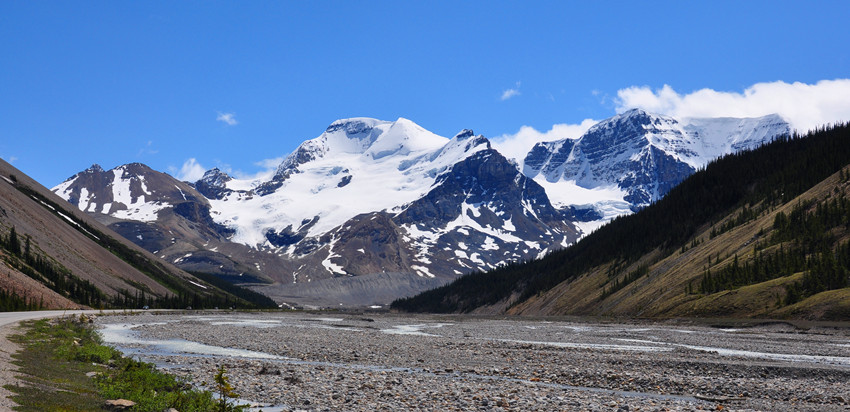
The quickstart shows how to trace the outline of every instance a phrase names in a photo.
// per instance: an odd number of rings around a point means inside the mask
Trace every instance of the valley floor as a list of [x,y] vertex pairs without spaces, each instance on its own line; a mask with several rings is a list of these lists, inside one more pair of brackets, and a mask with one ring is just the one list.
[[212,381],[217,368],[224,364],[235,390],[243,400],[261,405],[263,410],[496,410],[720,410],[850,410],[850,328],[813,327],[803,330],[784,323],[750,327],[724,328],[680,322],[654,323],[617,323],[558,320],[503,319],[456,316],[378,314],[244,313],[221,312],[186,315],[149,313],[133,316],[104,316],[97,319],[106,342],[199,384]]

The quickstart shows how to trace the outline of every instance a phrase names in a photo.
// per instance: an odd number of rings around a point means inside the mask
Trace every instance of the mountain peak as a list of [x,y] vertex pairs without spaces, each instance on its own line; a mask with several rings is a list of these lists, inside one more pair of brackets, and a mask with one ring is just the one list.
[[617,115],[617,116],[626,117],[649,115],[650,113],[642,109],[638,108],[633,108],[628,110],[627,110]]
[[100,165],[95,163],[96,164],[94,164],[84,171],[84,173],[101,173],[104,171]]
[[398,117],[394,123],[397,124],[408,124],[418,127],[420,126],[413,121],[409,119],[402,117]]
[[150,173],[155,171],[147,165],[143,163],[137,162],[132,162],[134,163],[129,163],[115,168],[115,170],[121,169],[130,173],[137,174],[145,174]]
[[311,158],[323,157],[329,153],[363,154],[375,159],[382,158],[392,154],[405,154],[427,150],[433,150],[445,144],[446,139],[430,132],[409,119],[400,117],[394,121],[386,121],[370,118],[362,118],[339,119],[330,125],[322,135],[315,139],[305,142],[299,150],[312,154]]
[[220,169],[216,167],[205,172],[201,180],[208,182],[212,182],[217,181],[224,182],[228,181],[232,179],[228,174],[220,170]]
[[194,186],[196,190],[205,196],[211,199],[221,199],[229,192],[226,185],[233,178],[216,167],[205,172],[205,173],[201,179],[194,183]]
[[333,133],[341,130],[350,135],[354,135],[368,132],[374,127],[382,121],[373,118],[361,117],[353,117],[355,118],[339,119],[331,123],[326,129],[325,133]]
[[462,131],[457,134],[454,138],[454,139],[459,140],[464,140],[474,136],[474,134],[473,130],[469,129],[463,129]]
[[642,109],[634,108],[601,121],[593,126],[581,138],[594,135],[601,139],[609,140],[608,145],[619,144],[627,141],[640,140],[645,140],[648,135],[663,133],[681,133],[681,125],[677,119],[671,117],[648,112]]
[[664,122],[678,123],[672,117],[660,115],[655,113],[651,113],[639,108],[634,108],[618,114],[607,120],[607,122],[612,123],[628,122],[643,125],[660,125]]

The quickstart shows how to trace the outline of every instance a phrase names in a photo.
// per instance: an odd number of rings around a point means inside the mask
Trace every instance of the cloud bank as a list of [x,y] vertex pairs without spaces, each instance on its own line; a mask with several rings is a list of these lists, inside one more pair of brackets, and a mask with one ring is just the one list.
[[170,168],[174,176],[179,180],[183,181],[194,182],[202,178],[207,169],[202,166],[195,158],[191,158],[186,160],[180,169],[176,171],[176,168]]
[[[262,169],[255,173],[246,173],[239,170],[232,170],[229,165],[218,165],[217,167],[226,173],[238,179],[245,180],[267,180],[272,177],[283,160],[283,157],[266,159],[253,163]],[[169,172],[177,179],[183,181],[195,182],[201,179],[206,171],[211,169],[203,166],[196,158],[188,158],[179,169],[175,167],[169,167]]]
[[537,142],[551,141],[565,139],[576,139],[586,132],[591,126],[597,123],[597,120],[585,119],[579,124],[555,124],[549,131],[541,132],[529,126],[522,126],[516,134],[506,134],[491,139],[491,141],[498,151],[508,158],[513,158],[519,162],[522,162],[526,155]]
[[[850,79],[821,80],[815,84],[776,82],[757,83],[740,92],[718,91],[706,88],[682,95],[668,85],[654,90],[647,86],[634,86],[618,90],[615,101],[617,114],[630,109],[638,108],[654,113],[680,118],[693,117],[758,117],[776,113],[786,119],[794,129],[804,132],[826,124],[850,121]],[[534,145],[539,142],[578,138],[598,121],[586,119],[579,124],[555,124],[549,131],[541,132],[529,126],[522,126],[515,134],[505,134],[491,139],[494,145],[503,155],[521,162]],[[512,97],[514,91],[518,94],[519,82],[516,89],[505,90],[503,100]],[[594,90],[592,94],[596,96],[602,93]]]
[[619,90],[616,109],[618,113],[634,108],[639,108],[650,112],[678,117],[757,117],[777,113],[786,119],[794,129],[804,132],[825,124],[850,120],[850,79],[821,80],[815,84],[775,82],[757,83],[745,89],[742,93],[718,91],[706,88],[682,95],[668,85],[654,91],[646,86],[639,87],[635,86]]

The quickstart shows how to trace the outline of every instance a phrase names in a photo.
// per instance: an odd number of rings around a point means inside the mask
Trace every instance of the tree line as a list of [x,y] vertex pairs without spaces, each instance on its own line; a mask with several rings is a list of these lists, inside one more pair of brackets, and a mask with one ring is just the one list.
[[[34,251],[30,237],[26,236],[22,243],[14,225],[7,236],[1,236],[0,247],[8,253],[3,254],[3,259],[7,265],[16,270],[43,284],[57,293],[83,305],[101,308],[106,297],[97,287],[90,282],[74,275],[65,267]],[[40,298],[38,305],[31,302],[23,308],[18,304],[18,308],[27,310],[39,309],[44,305]]]

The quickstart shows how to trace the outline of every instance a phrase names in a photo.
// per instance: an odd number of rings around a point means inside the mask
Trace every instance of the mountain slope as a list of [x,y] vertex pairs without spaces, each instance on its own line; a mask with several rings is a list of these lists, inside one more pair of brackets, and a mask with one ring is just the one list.
[[[191,185],[177,180],[167,174],[155,171],[143,164],[133,163],[105,171],[97,165],[77,174],[52,190],[59,195],[124,237],[163,259],[189,271],[215,273],[229,279],[256,282],[268,282],[268,278],[256,268],[257,263],[272,268],[278,267],[278,260],[261,254],[245,246],[230,242],[229,237],[233,235],[233,230],[216,223],[211,216],[211,208],[209,200]],[[210,176],[216,173],[212,170],[204,181],[215,183]]]
[[[309,141],[282,163],[273,181],[281,185],[270,192],[266,183],[257,186],[264,194],[234,191],[220,200],[211,202],[225,225],[236,222],[234,240],[257,239],[260,233],[266,240],[257,247],[295,263],[290,276],[273,278],[280,283],[308,283],[331,278],[389,273],[404,274],[434,279],[440,284],[471,270],[480,270],[539,255],[574,242],[579,234],[549,203],[542,188],[519,172],[518,168],[494,150],[487,139],[466,130],[447,140],[435,140],[433,135],[409,136],[410,129],[423,133],[409,121],[402,121],[404,133],[397,133],[399,121],[393,123],[357,119],[334,122],[320,138]],[[374,149],[388,133],[396,133],[392,141],[416,142],[423,150],[400,149],[390,154]],[[409,284],[423,284],[403,277],[392,276],[381,280],[382,288],[394,289]],[[364,304],[387,304],[390,300],[374,300],[387,294],[375,289],[371,295],[362,295]],[[251,219],[272,208],[278,214]],[[387,285],[387,279],[398,280],[398,285]],[[374,125],[386,127],[386,131],[374,131]]]
[[[183,268],[218,274],[247,283],[267,282],[304,284],[334,278],[389,273],[398,274],[377,282],[390,290],[408,290],[406,285],[441,284],[471,270],[485,270],[513,261],[535,257],[573,243],[581,233],[550,204],[543,187],[522,175],[517,167],[492,148],[489,140],[467,129],[450,139],[438,136],[403,118],[392,122],[364,118],[336,120],[319,137],[307,141],[285,158],[272,176],[255,180],[236,179],[215,168],[191,185],[137,164],[126,165],[107,171],[95,166],[63,182],[53,191],[136,243]],[[364,296],[363,304],[388,303],[390,299]],[[432,282],[410,281],[409,276],[436,279]],[[272,293],[277,289],[255,284],[254,288]],[[387,296],[382,291],[375,291],[374,296]]]
[[[466,129],[450,139],[435,135],[405,118],[390,122],[360,117],[335,121],[319,136],[303,143],[280,163],[274,173],[252,180],[233,178],[217,168],[209,171],[196,183],[183,182],[139,164],[123,165],[106,172],[97,165],[58,185],[53,191],[130,240],[183,269],[217,274],[274,295],[286,304],[298,286],[321,282],[325,290],[338,290],[337,278],[390,274],[361,281],[357,285],[375,285],[374,293],[356,293],[363,304],[387,304],[383,297],[394,291],[442,284],[468,272],[486,270],[542,256],[565,247],[616,215],[630,213],[657,199],[711,156],[771,139],[788,125],[775,115],[759,119],[692,119],[685,125],[676,120],[633,110],[600,123],[579,140],[540,144],[521,167],[494,149],[489,140]],[[327,305],[338,306],[340,298],[328,298]],[[282,289],[270,284],[295,284]]]
[[[847,171],[841,169],[850,163],[850,126],[841,125],[800,138],[782,139],[753,151],[727,156],[714,162],[670,191],[663,199],[633,215],[616,219],[567,249],[532,262],[463,277],[449,285],[393,304],[395,308],[420,311],[503,312],[518,314],[617,314],[635,316],[727,315],[744,316],[788,316],[818,318],[846,318],[850,309],[846,277],[850,257],[843,258],[847,245],[847,215],[841,216],[848,192]],[[830,222],[801,227],[795,230],[782,229],[783,213],[791,223],[815,221],[804,216],[819,216],[820,210],[838,210]]]
[[523,173],[545,186],[552,200],[557,207],[575,206],[593,208],[607,220],[615,216],[639,209],[659,199],[688,176],[706,165],[709,161],[726,154],[754,148],[778,136],[790,134],[790,126],[776,114],[757,118],[687,118],[679,120],[634,109],[599,122],[578,139],[539,143],[529,153],[523,161]]
[[302,239],[314,239],[338,227],[358,215],[380,211],[396,214],[431,190],[438,178],[456,164],[480,151],[490,149],[489,140],[474,137],[472,131],[463,131],[451,140],[435,135],[406,119],[390,122],[364,118],[336,120],[319,137],[305,142],[284,160],[270,180],[253,182],[228,179],[224,190],[227,194],[211,202],[216,220],[236,231],[232,241],[254,247],[278,249],[293,256]]
[[7,274],[0,281],[3,289],[30,300],[40,302],[39,306],[56,308],[83,306],[98,307],[183,306],[187,304],[210,304],[240,301],[235,297],[206,282],[165,263],[111,231],[34,181],[7,163],[0,160],[0,257],[5,263],[3,270]]

